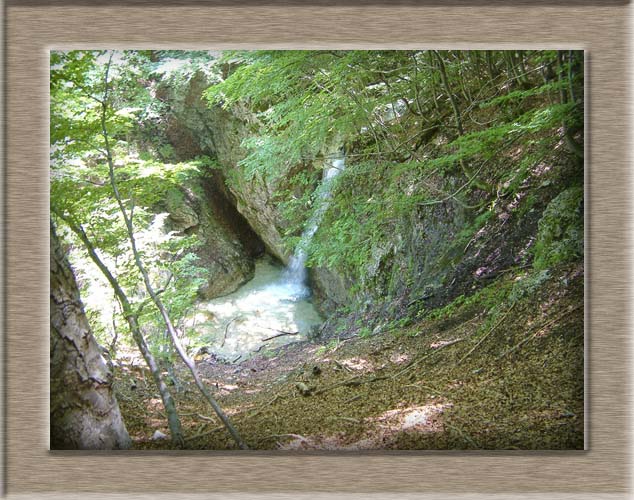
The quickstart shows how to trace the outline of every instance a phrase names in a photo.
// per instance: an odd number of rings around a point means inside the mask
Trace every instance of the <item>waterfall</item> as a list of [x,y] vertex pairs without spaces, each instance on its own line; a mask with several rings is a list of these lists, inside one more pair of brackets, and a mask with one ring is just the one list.
[[332,180],[345,169],[345,159],[341,157],[333,160],[330,167],[324,171],[322,181],[316,201],[316,206],[306,228],[303,233],[294,253],[290,260],[285,276],[286,281],[292,286],[297,288],[299,295],[308,295],[309,291],[306,284],[307,278],[307,271],[305,266],[307,258],[307,254],[306,250],[307,246],[317,230],[330,202],[332,187]]
[[344,170],[345,163],[342,155],[330,162],[330,167],[324,169],[322,180],[316,191],[314,208],[298,245],[286,269],[265,260],[257,261],[254,278],[231,294],[201,303],[195,313],[187,319],[186,325],[213,339],[213,352],[222,359],[229,361],[247,358],[262,348],[263,342],[271,337],[272,331],[285,332],[297,332],[299,337],[284,336],[274,340],[276,345],[307,338],[309,332],[323,321],[309,298],[310,290],[307,285],[307,274],[306,265],[308,245],[318,229],[331,200],[334,178]]

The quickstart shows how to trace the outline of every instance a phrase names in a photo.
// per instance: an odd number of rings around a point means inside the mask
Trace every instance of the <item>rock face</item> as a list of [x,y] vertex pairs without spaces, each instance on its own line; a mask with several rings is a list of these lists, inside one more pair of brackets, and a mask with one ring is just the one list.
[[583,186],[574,186],[563,191],[551,201],[544,211],[543,215],[538,224],[538,233],[536,237],[535,254],[535,267],[539,269],[545,269],[562,261],[583,257],[584,253]]
[[50,245],[50,325],[50,449],[117,449],[128,448],[131,442],[112,391],[111,380],[112,375],[101,354],[101,350],[94,338],[85,315],[74,276],[51,224]]
[[[320,312],[328,314],[343,306],[390,303],[402,312],[412,304],[422,301],[425,306],[437,307],[460,295],[468,295],[505,269],[528,261],[537,230],[537,223],[550,197],[541,194],[533,201],[534,205],[528,212],[517,211],[517,203],[527,193],[521,192],[516,200],[496,200],[495,207],[488,210],[489,218],[476,229],[464,204],[478,205],[486,200],[487,192],[473,191],[471,199],[460,202],[449,197],[432,204],[414,207],[410,212],[393,214],[381,229],[381,236],[367,241],[369,257],[367,262],[356,265],[354,272],[332,265],[310,269],[309,277]],[[242,146],[243,140],[255,136],[262,127],[255,113],[238,104],[229,111],[219,106],[209,107],[201,96],[211,83],[203,74],[197,74],[179,92],[166,86],[161,89],[163,100],[169,104],[166,134],[176,153],[184,159],[204,153],[216,159],[222,168],[214,182],[216,188],[224,191],[229,202],[238,211],[269,253],[288,265],[290,256],[281,236],[288,228],[275,201],[286,196],[284,180],[301,170],[317,175],[325,166],[316,160],[306,160],[300,165],[280,165],[279,175],[274,180],[244,173],[239,164],[247,155]],[[545,250],[553,249],[563,258],[569,254],[582,255],[582,226],[578,217],[561,225],[540,223],[540,241]],[[461,188],[444,175],[429,180],[437,191],[443,193],[459,192]],[[174,224],[191,227],[201,225],[190,211],[183,209],[173,213]],[[320,156],[336,154],[344,140],[339,138],[325,145]],[[579,192],[559,201],[562,206],[578,202]],[[425,141],[446,141],[445,137],[434,137],[439,128],[434,127]],[[364,179],[360,177],[349,182],[365,191]],[[359,141],[353,136],[344,141],[352,150]],[[379,181],[372,189],[387,190],[391,187]],[[233,255],[228,247],[226,255]],[[558,238],[566,240],[559,245]],[[467,234],[472,228],[475,234]]]
[[[397,296],[406,301],[426,300],[438,304],[467,291],[480,279],[476,272],[487,262],[492,262],[491,269],[512,264],[515,255],[527,241],[522,227],[518,224],[518,245],[512,246],[497,242],[495,247],[485,248],[481,245],[470,245],[466,254],[456,246],[458,235],[467,222],[464,210],[457,204],[449,200],[444,203],[422,208],[393,221],[392,237],[371,243],[371,257],[365,266],[363,277],[347,275],[345,270],[335,267],[310,269],[309,276],[316,303],[321,312],[327,314],[353,302],[384,303]],[[324,160],[309,161],[301,165],[287,165],[276,181],[266,181],[258,176],[246,178],[237,164],[247,155],[241,144],[244,139],[254,135],[261,128],[257,117],[246,108],[238,106],[229,111],[217,106],[210,108],[201,96],[210,83],[203,74],[197,74],[179,93],[168,87],[161,88],[162,99],[169,103],[170,111],[167,121],[166,134],[177,155],[183,159],[205,154],[215,158],[221,166],[223,174],[215,176],[214,185],[226,193],[226,198],[238,211],[269,252],[287,265],[291,256],[281,240],[287,225],[276,206],[275,199],[284,188],[283,179],[302,169],[319,172],[325,167]],[[197,227],[193,213],[184,208],[173,213],[174,223]],[[339,154],[343,137],[324,147],[321,156],[326,157]],[[232,248],[227,248],[226,255],[238,256]],[[217,263],[223,269],[231,267],[225,261]],[[435,180],[441,187],[446,180],[440,178]],[[452,193],[452,186],[446,184],[443,189]],[[248,275],[248,270],[237,271],[237,275]],[[229,278],[223,286],[234,286]],[[535,222],[531,220],[527,227],[533,228]],[[348,143],[354,143],[354,138],[348,138]]]
[[446,279],[451,267],[446,265],[459,232],[466,222],[464,210],[454,203],[448,202],[438,205],[427,207],[414,211],[400,222],[400,229],[396,231],[388,249],[378,253],[378,259],[369,264],[369,277],[375,285],[371,287],[375,296],[386,295],[402,295],[406,292],[413,295],[412,299],[430,295],[446,284]]
[[[493,270],[512,263],[515,256],[526,243],[528,234],[532,232],[535,221],[526,222],[526,231],[518,223],[517,236],[510,236],[519,244],[511,246],[498,241],[491,249],[477,242],[466,248],[456,246],[459,234],[468,222],[463,208],[450,200],[444,203],[421,208],[393,221],[392,237],[371,243],[370,257],[362,276],[348,276],[346,271],[335,266],[314,268],[308,272],[316,304],[325,315],[353,303],[387,303],[397,296],[406,302],[424,300],[437,305],[470,289],[482,279],[476,272],[487,265]],[[285,187],[282,183],[300,168],[319,173],[327,165],[321,160],[286,166],[277,181],[266,181],[258,176],[246,178],[238,164],[247,154],[241,145],[244,139],[254,135],[260,127],[257,117],[244,107],[234,107],[230,112],[218,106],[210,108],[201,96],[210,83],[201,73],[189,82],[184,91],[176,92],[168,87],[161,89],[162,97],[170,106],[166,134],[177,155],[183,159],[206,153],[217,160],[223,173],[215,176],[213,183],[217,189],[224,191],[229,202],[241,215],[269,252],[287,265],[291,256],[281,240],[286,226],[274,200]],[[215,264],[221,273],[229,269],[227,280],[218,280],[218,287],[230,289],[251,271],[237,264],[233,265],[221,259]],[[183,208],[173,212],[172,218],[175,224],[192,228],[205,225],[195,221],[194,212]],[[326,157],[339,154],[343,138],[338,138],[333,144],[325,145],[321,156]],[[231,260],[239,258],[234,247],[217,244]],[[452,185],[445,185],[443,189],[452,193]],[[442,185],[446,180],[439,178],[434,181]]]
[[[235,207],[266,246],[267,251],[286,264],[290,257],[282,242],[281,233],[284,227],[283,221],[273,202],[273,196],[278,186],[266,184],[261,178],[244,179],[237,172],[236,165],[246,155],[241,145],[242,140],[258,127],[258,121],[254,115],[238,107],[231,113],[219,107],[209,108],[202,97],[202,93],[210,85],[203,74],[197,74],[190,82],[184,92],[176,92],[173,88],[163,87],[160,91],[161,98],[170,104],[170,113],[167,119],[166,135],[178,156],[183,159],[205,154],[216,158],[231,181],[227,187]],[[217,188],[222,190],[225,183],[222,178],[216,177]]]
[[264,247],[260,239],[250,228],[248,224],[236,210],[213,178],[200,178],[169,192],[165,201],[166,209],[170,216],[166,220],[166,230],[188,235],[196,235],[202,244],[194,250],[199,259],[195,264],[208,270],[208,281],[199,291],[203,298],[210,299],[233,292],[241,285],[253,277],[254,269],[254,259],[264,251]]
[[448,256],[457,234],[464,223],[464,214],[462,209],[454,204],[448,203],[414,212],[394,222],[393,237],[372,243],[370,258],[364,265],[363,278],[347,276],[343,270],[335,268],[314,268],[310,274],[317,301],[322,312],[329,313],[344,305],[350,305],[352,301],[379,304],[387,302],[398,296],[407,296],[411,301],[417,297],[430,296],[445,283],[450,268],[441,264]]
[[[226,179],[216,174],[213,183],[217,189],[225,192],[226,197],[252,229],[254,237],[262,241],[267,251],[283,263],[288,264],[291,254],[285,246],[281,237],[286,225],[274,202],[275,196],[284,186],[274,182],[265,182],[261,177],[247,178],[241,175],[237,163],[247,155],[241,145],[242,141],[259,129],[258,118],[247,109],[237,106],[230,112],[218,106],[210,108],[201,96],[210,83],[202,74],[197,74],[182,93],[167,86],[160,89],[161,99],[169,103],[170,113],[167,119],[166,136],[179,158],[185,159],[204,154],[214,157],[220,163]],[[340,273],[326,269],[314,269],[310,276],[315,289],[315,296],[322,311],[329,311],[346,302],[348,295],[346,291],[349,285]],[[189,209],[182,208],[170,216],[176,224],[178,220],[193,227],[197,225]],[[341,142],[324,149],[324,157],[340,152]],[[322,161],[300,166],[318,170],[327,166]],[[288,175],[299,166],[288,166]]]
[[334,311],[339,307],[346,304],[349,299],[348,292],[350,283],[346,279],[342,273],[327,268],[317,267],[309,271],[309,277],[311,282],[315,304],[318,309],[322,314],[326,315],[330,312]]

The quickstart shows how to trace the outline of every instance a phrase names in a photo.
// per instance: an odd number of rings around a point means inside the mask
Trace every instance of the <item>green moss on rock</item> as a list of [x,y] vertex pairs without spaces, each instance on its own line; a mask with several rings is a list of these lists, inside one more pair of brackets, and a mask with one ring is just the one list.
[[583,194],[583,186],[569,188],[562,192],[550,202],[538,224],[538,231],[536,243],[534,249],[534,269],[542,270],[563,262],[571,261],[583,257],[584,245]]

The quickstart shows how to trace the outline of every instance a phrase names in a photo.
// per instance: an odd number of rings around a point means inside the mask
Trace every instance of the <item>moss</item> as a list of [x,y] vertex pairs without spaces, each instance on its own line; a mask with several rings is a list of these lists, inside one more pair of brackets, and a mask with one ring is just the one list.
[[534,250],[534,269],[542,270],[563,262],[568,262],[582,257],[584,248],[583,193],[583,187],[570,187],[562,192],[550,202],[538,224],[538,232]]

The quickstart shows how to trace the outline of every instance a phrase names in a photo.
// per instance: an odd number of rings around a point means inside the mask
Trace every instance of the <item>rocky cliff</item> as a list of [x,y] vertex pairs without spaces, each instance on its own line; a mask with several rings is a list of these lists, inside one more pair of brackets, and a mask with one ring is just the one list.
[[290,255],[283,243],[281,235],[284,229],[284,222],[273,201],[278,185],[266,183],[264,179],[257,177],[248,179],[241,175],[237,165],[244,157],[244,151],[240,143],[259,125],[256,116],[244,109],[237,108],[233,114],[217,106],[210,108],[203,98],[203,92],[210,84],[202,73],[198,73],[192,78],[184,89],[177,89],[169,85],[162,85],[157,95],[169,105],[169,112],[166,117],[165,135],[179,159],[190,159],[198,155],[209,155],[216,159],[223,168],[223,175],[214,178],[216,190],[227,191],[235,207],[266,246],[267,251],[284,263],[288,262]]
[[198,257],[196,264],[207,271],[207,282],[198,290],[203,298],[209,299],[230,293],[254,276],[254,259],[264,251],[263,243],[230,201],[220,182],[213,173],[208,176],[190,179],[187,183],[169,191],[161,207],[170,214],[165,223],[165,231],[173,231],[182,235],[196,235],[198,242],[195,252]]
[[[309,273],[316,301],[323,312],[331,313],[343,307],[361,310],[373,306],[378,311],[405,314],[411,309],[437,307],[483,286],[510,267],[524,265],[532,259],[531,249],[536,239],[538,223],[550,201],[568,185],[579,181],[576,166],[560,151],[554,149],[543,163],[534,165],[511,197],[505,197],[500,186],[496,197],[486,190],[470,189],[468,195],[453,196],[446,193],[459,192],[465,188],[440,173],[417,179],[389,171],[368,176],[357,173],[345,177],[334,191],[335,201],[323,221],[324,227],[340,223],[345,214],[337,207],[337,199],[380,200],[388,193],[420,192],[426,190],[437,195],[428,203],[413,204],[409,209],[386,210],[375,237],[364,242],[342,241],[340,245],[362,248],[365,259],[354,267],[343,265],[335,259],[325,263],[313,262]],[[357,156],[359,144],[364,144],[364,132],[339,137],[323,147],[321,152],[299,163],[280,165],[275,176],[266,176],[245,172],[240,163],[246,156],[242,141],[255,136],[261,127],[257,114],[243,105],[235,105],[228,109],[210,105],[201,97],[210,82],[199,72],[178,92],[168,85],[160,87],[160,96],[169,106],[165,131],[167,139],[181,159],[203,154],[214,157],[222,167],[212,180],[215,189],[226,192],[226,199],[241,215],[269,252],[285,264],[291,256],[282,236],[290,229],[279,203],[281,198],[298,198],[314,189],[330,153],[344,146],[351,158]],[[302,171],[312,175],[313,182],[300,188],[289,186],[289,178]],[[424,138],[430,144],[443,144],[447,139],[436,126]],[[314,239],[323,243],[333,236],[322,228],[317,231]],[[368,227],[377,224],[377,220],[367,220]],[[306,221],[310,210],[307,206],[304,216]],[[248,270],[238,273],[248,277]],[[364,224],[362,216],[356,223]],[[225,255],[233,254],[228,247]]]
[[[221,167],[207,182],[207,189],[222,194],[221,198],[234,207],[253,232],[249,235],[247,230],[243,235],[249,240],[259,239],[269,253],[287,265],[292,254],[282,237],[288,227],[288,223],[281,214],[278,203],[281,192],[289,188],[286,179],[302,170],[312,172],[316,180],[329,165],[329,158],[342,147],[343,139],[339,139],[324,147],[318,159],[297,165],[280,165],[280,174],[272,182],[260,176],[246,176],[238,164],[246,155],[242,142],[260,128],[258,117],[244,106],[234,106],[230,112],[219,106],[210,107],[203,97],[203,92],[211,84],[202,73],[198,73],[188,83],[184,89],[162,83],[159,88],[158,97],[168,104],[169,112],[166,117],[165,139],[172,147],[177,158],[183,160],[190,159],[200,155],[208,155],[217,160]],[[315,287],[316,297],[323,311],[330,311],[348,300],[346,279],[338,272],[318,266],[309,274]],[[225,280],[212,268],[212,276],[220,277],[212,290],[223,289],[228,292],[232,291],[239,279]],[[214,246],[219,254],[223,248],[235,267],[246,266],[251,270],[253,265],[238,262],[232,249],[222,243]],[[205,210],[201,203],[188,204],[196,212]],[[184,217],[192,227],[197,226],[194,215]],[[238,275],[247,277],[251,271],[244,272],[240,271]],[[209,225],[209,235],[216,234]],[[222,236],[211,236],[211,239],[222,239]],[[210,261],[202,255],[204,263]],[[209,221],[209,217],[202,214],[203,218]],[[177,214],[170,219],[178,218]]]

